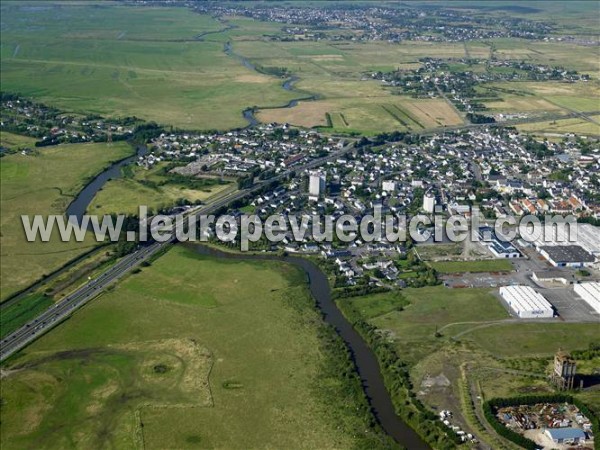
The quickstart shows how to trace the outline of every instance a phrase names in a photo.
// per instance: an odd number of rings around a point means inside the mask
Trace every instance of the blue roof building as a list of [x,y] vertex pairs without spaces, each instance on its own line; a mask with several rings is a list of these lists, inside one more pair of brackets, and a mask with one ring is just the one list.
[[552,439],[556,443],[576,443],[584,441],[586,437],[585,433],[581,429],[577,428],[550,428],[545,431],[546,435]]

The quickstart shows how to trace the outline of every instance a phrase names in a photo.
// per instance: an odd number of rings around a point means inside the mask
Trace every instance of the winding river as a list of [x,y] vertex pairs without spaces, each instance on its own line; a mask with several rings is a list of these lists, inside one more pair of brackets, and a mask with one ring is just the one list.
[[66,213],[67,217],[71,216],[75,216],[79,224],[82,217],[86,212],[91,202],[95,196],[109,180],[121,177],[121,168],[134,162],[137,158],[146,154],[147,150],[147,146],[138,146],[136,149],[136,154],[115,162],[105,170],[92,179],[77,195],[67,208]]
[[[244,118],[248,123],[247,127],[252,127],[257,125],[261,122],[255,117],[255,111],[262,109],[272,109],[291,108],[297,106],[299,101],[305,101],[316,100],[317,96],[315,95],[307,95],[292,99],[283,105],[277,106],[258,106],[246,108],[242,113]],[[240,61],[242,65],[248,69],[261,73],[257,69],[255,65],[245,57],[234,52],[230,42],[225,42],[223,51],[228,55]],[[287,91],[295,91],[294,85],[299,79],[296,75],[292,75],[282,83],[282,88]]]
[[360,335],[340,311],[331,297],[330,287],[326,275],[311,261],[301,257],[291,256],[280,256],[269,254],[251,254],[231,253],[218,250],[211,247],[195,244],[184,244],[189,248],[200,254],[222,259],[235,260],[243,260],[280,261],[292,264],[300,268],[306,273],[311,293],[326,323],[330,324],[344,341],[350,350],[364,389],[374,414],[384,431],[409,450],[424,450],[430,448],[419,436],[396,415],[392,401],[385,386],[376,356]]

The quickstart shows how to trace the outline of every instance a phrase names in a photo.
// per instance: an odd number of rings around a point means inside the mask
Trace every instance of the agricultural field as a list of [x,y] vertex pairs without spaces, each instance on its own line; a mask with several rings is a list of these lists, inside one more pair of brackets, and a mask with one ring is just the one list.
[[[518,112],[527,111],[556,112],[561,110],[565,113],[574,112],[597,113],[600,109],[597,99],[600,94],[600,85],[597,80],[585,83],[535,82],[516,82],[494,83],[486,85],[486,89],[499,93],[502,99],[486,102],[486,106],[502,112]],[[531,107],[526,107],[527,103],[531,103]]]
[[300,102],[297,107],[280,109],[262,109],[256,116],[263,122],[291,123],[295,125],[309,127],[330,127],[333,132],[358,132],[366,134],[375,134],[382,131],[390,131],[399,130],[416,132],[424,129],[458,125],[463,123],[462,119],[449,104],[442,99],[414,99],[406,97],[388,95],[384,92],[381,96],[349,98],[334,98],[326,97],[328,100],[320,100]]
[[3,404],[1,412],[1,444],[4,449],[34,447],[137,448],[167,448],[296,447],[299,442],[310,448],[350,448],[355,435],[364,426],[337,373],[323,372],[329,358],[320,341],[321,321],[313,306],[303,276],[296,268],[278,263],[219,261],[199,255],[179,245],[138,273],[132,275],[14,358],[3,369]]
[[1,222],[1,297],[2,301],[15,292],[26,287],[43,276],[59,268],[70,260],[94,247],[96,244],[89,235],[83,242],[60,242],[58,232],[53,234],[50,242],[27,242],[22,228],[21,215],[32,215],[64,214],[69,203],[89,179],[113,162],[125,158],[133,153],[133,149],[126,143],[114,143],[110,145],[100,143],[96,144],[69,144],[42,148],[29,155],[15,154],[4,156],[0,161],[0,181],[1,193],[0,200]]
[[583,73],[588,73],[597,79],[598,77],[598,59],[600,56],[600,51],[597,46],[585,46],[568,43],[554,42],[531,42],[526,40],[514,39],[498,39],[493,40],[494,48],[494,56],[498,59],[502,59],[523,60],[528,62],[537,63],[553,66],[561,66],[569,69],[573,69]]
[[[223,181],[222,185],[216,181],[212,184],[208,182],[205,186],[196,189],[176,182],[172,182],[161,172],[167,163],[160,163],[148,170],[138,166],[125,167],[123,177],[111,180],[99,191],[90,204],[88,210],[89,214],[97,214],[101,215],[114,213],[133,214],[138,214],[140,205],[146,206],[155,211],[175,205],[177,201],[182,199],[192,203],[199,201],[206,201],[217,195],[226,193],[237,187],[234,183]],[[202,184],[201,180],[196,183]]]
[[582,135],[600,135],[600,115],[589,116],[589,119],[579,118],[567,119],[530,123],[517,125],[517,129],[521,131],[535,133],[559,134],[574,133]]
[[[515,39],[499,39],[488,42],[451,43],[411,41],[396,42],[270,41],[263,36],[281,33],[280,24],[229,16],[220,21],[180,8],[140,8],[112,5],[77,4],[69,7],[48,4],[32,8],[4,2],[1,13],[6,19],[1,52],[3,89],[20,93],[68,111],[116,116],[130,115],[188,129],[225,129],[247,125],[241,111],[252,106],[275,107],[284,105],[293,98],[315,96],[315,102],[301,102],[296,108],[259,109],[258,118],[264,122],[289,123],[306,127],[321,127],[336,132],[372,134],[392,130],[416,131],[462,124],[464,117],[442,99],[416,99],[400,96],[369,77],[373,72],[419,68],[421,58],[483,58],[514,59],[568,67],[597,76],[598,49],[557,42],[533,42]],[[588,89],[599,89],[596,80],[583,86],[547,83],[524,83],[530,86],[503,86],[510,91],[486,103],[494,113],[580,111],[598,111]],[[285,68],[299,78],[292,91],[283,90],[281,78],[263,74],[245,66],[236,55],[244,57],[256,66]],[[514,89],[528,91],[527,98],[510,93]],[[228,41],[235,55],[230,56],[223,51]],[[53,25],[44,25],[50,16]]]
[[[286,103],[293,95],[281,88],[279,79],[257,73],[223,52],[223,40],[213,41],[214,33],[226,26],[207,16],[191,13],[185,8],[139,8],[111,5],[78,4],[69,6],[48,4],[31,7],[3,1],[1,8],[4,23],[1,52],[2,64],[1,73],[3,90],[17,92],[67,111],[115,116],[135,115],[140,118],[180,127],[202,129],[225,129],[247,125],[241,111],[253,105],[276,105]],[[259,33],[261,29],[250,28],[247,33]]]

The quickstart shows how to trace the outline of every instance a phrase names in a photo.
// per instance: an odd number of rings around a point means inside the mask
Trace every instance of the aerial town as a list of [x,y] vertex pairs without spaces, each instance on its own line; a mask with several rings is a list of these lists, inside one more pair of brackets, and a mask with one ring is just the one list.
[[544,2],[524,1],[281,1],[121,0],[94,2],[2,0],[0,107],[0,445],[1,449],[230,449],[517,450],[599,450],[600,444],[600,4],[596,1]]

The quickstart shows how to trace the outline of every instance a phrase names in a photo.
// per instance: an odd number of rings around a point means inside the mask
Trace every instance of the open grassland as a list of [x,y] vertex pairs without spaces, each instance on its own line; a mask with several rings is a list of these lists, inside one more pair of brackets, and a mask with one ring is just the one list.
[[[278,79],[254,72],[223,52],[223,41],[209,41],[215,34],[200,35],[221,30],[226,26],[209,17],[193,13],[184,8],[138,8],[110,5],[59,5],[47,4],[31,7],[3,1],[1,9],[4,24],[1,51],[2,66],[1,71],[3,90],[18,92],[70,111],[116,116],[135,115],[139,117],[181,127],[201,129],[228,128],[246,125],[240,112],[251,105],[280,105],[291,99],[291,94],[283,90]],[[252,28],[249,33],[259,33]]]
[[[284,106],[291,98],[312,95],[318,98],[313,102],[301,102],[299,107],[287,109],[264,109],[257,114],[263,122],[286,122],[306,127],[331,126],[332,131],[373,133],[395,130],[413,131],[462,124],[463,118],[442,99],[415,99],[394,95],[394,91],[368,78],[372,72],[416,68],[423,57],[444,58],[489,58],[493,45],[495,57],[530,61],[597,74],[598,48],[551,42],[541,43],[515,39],[500,39],[487,42],[453,43],[411,42],[391,43],[385,42],[269,41],[263,37],[281,33],[281,25],[231,16],[221,21],[180,8],[137,8],[107,4],[45,4],[35,7],[6,2],[1,5],[5,24],[1,49],[3,89],[18,92],[71,111],[117,116],[132,115],[185,128],[203,129],[236,127],[246,125],[241,113],[247,106]],[[525,101],[509,91],[487,104],[496,112],[547,112],[565,110],[589,111],[598,109],[593,97],[579,92],[544,92],[534,89]],[[294,92],[283,90],[280,78],[259,74],[223,51],[225,42],[231,42],[233,51],[262,67],[285,67],[300,79]],[[547,89],[547,83],[538,83],[540,89]]]
[[133,153],[133,149],[126,143],[108,144],[71,144],[39,149],[34,155],[13,154],[0,158],[1,214],[1,294],[0,298],[4,299],[11,294],[26,287],[44,275],[57,269],[67,262],[96,245],[89,235],[84,242],[61,242],[57,231],[52,236],[50,242],[27,242],[22,226],[21,215],[33,215],[63,214],[74,197],[87,181],[112,162],[123,158]]
[[173,206],[178,200],[183,199],[192,203],[198,201],[206,201],[215,196],[235,189],[235,184],[229,183],[207,185],[199,189],[194,189],[178,183],[169,183],[166,176],[161,173],[165,164],[159,164],[149,170],[138,166],[129,167],[125,168],[125,177],[111,180],[100,190],[89,205],[89,214],[109,214],[113,213],[138,214],[140,205],[144,205],[155,211]]
[[526,323],[496,324],[474,329],[461,335],[461,339],[465,339],[476,342],[480,346],[494,355],[503,356],[550,356],[560,348],[566,351],[587,348],[590,342],[597,342],[599,335],[597,323],[578,324],[570,323]]
[[589,116],[589,119],[579,118],[556,120],[530,123],[517,125],[517,130],[528,132],[537,132],[555,134],[575,133],[582,135],[600,135],[600,115],[595,115],[593,116]]
[[123,281],[10,361],[7,376],[2,380],[1,439],[2,449],[37,447],[72,448],[270,448],[352,448],[353,436],[365,426],[356,418],[356,404],[341,389],[340,373],[323,373],[328,353],[323,351],[320,337],[322,323],[312,304],[303,275],[291,266],[267,262],[226,262],[200,256],[178,245],[146,268]]
[[[379,328],[389,331],[391,336],[397,344],[402,355],[408,353],[416,355],[427,349],[428,345],[436,345],[440,339],[435,338],[435,332],[450,324],[465,322],[475,322],[504,319],[509,317],[506,311],[490,290],[477,288],[469,289],[449,289],[441,286],[402,290],[405,297],[410,303],[401,311],[393,310],[389,313],[370,317],[370,321]],[[368,297],[358,302],[369,302]]]
[[8,149],[12,151],[16,151],[24,149],[33,149],[35,145],[36,139],[26,136],[19,135],[12,133],[4,131],[0,131],[0,146]]
[[484,272],[492,272],[513,271],[513,266],[508,260],[500,259],[495,259],[493,260],[465,261],[449,261],[429,262],[428,264],[438,272],[446,274],[449,273],[460,273],[469,272],[473,273]]

